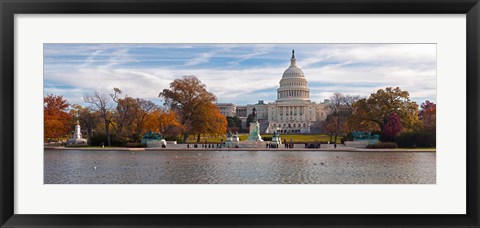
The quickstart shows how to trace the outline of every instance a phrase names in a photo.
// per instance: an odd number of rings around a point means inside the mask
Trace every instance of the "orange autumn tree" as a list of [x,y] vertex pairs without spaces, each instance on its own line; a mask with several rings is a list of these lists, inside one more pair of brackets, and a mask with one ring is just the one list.
[[221,136],[225,134],[227,130],[227,127],[228,123],[226,117],[220,113],[220,112],[217,107],[210,115],[209,126],[207,133],[213,136]]
[[68,135],[73,129],[71,125],[72,117],[68,110],[70,106],[66,99],[61,96],[51,95],[44,97],[44,140],[55,139],[59,139]]
[[158,96],[164,101],[164,105],[174,111],[178,116],[179,122],[184,126],[183,137],[183,142],[186,142],[188,137],[191,133],[195,133],[195,126],[199,123],[206,123],[206,120],[200,117],[204,117],[202,110],[207,106],[216,101],[216,96],[207,90],[205,85],[195,76],[186,76],[176,79],[170,83],[170,88],[162,91]]
[[144,128],[148,131],[158,132],[167,138],[175,138],[182,133],[183,127],[178,120],[178,116],[172,111],[165,111],[161,109],[156,109],[145,116]]
[[224,135],[226,132],[228,123],[226,117],[220,113],[219,109],[216,105],[212,103],[208,103],[200,107],[197,112],[197,115],[193,117],[192,133],[197,136],[197,142],[200,142],[200,138],[201,134],[207,135],[214,136]]

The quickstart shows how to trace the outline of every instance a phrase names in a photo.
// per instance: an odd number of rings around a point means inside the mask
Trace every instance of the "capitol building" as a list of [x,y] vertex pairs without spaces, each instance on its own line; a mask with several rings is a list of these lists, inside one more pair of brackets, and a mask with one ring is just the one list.
[[311,133],[311,129],[313,122],[325,120],[328,113],[328,99],[321,103],[316,103],[310,100],[310,91],[307,80],[304,73],[297,65],[294,51],[292,51],[292,56],[290,60],[290,66],[284,71],[277,90],[277,98],[275,102],[265,103],[262,99],[256,104],[251,104],[244,106],[239,106],[229,103],[218,103],[217,105],[224,116],[238,116],[242,121],[243,126],[246,127],[246,118],[252,111],[254,107],[257,111],[257,119],[260,124],[260,131],[263,133],[272,133],[276,131],[280,133]]

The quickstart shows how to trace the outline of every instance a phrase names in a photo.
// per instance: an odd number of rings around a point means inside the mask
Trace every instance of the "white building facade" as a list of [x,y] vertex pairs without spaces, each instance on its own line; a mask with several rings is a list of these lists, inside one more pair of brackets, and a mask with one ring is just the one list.
[[230,103],[218,103],[216,104],[219,109],[220,113],[225,116],[236,116],[236,106],[234,104]]
[[320,103],[318,104],[310,100],[310,90],[305,76],[302,70],[297,65],[294,53],[292,50],[291,65],[285,70],[279,83],[279,87],[277,90],[277,101],[268,104],[268,127],[266,130],[267,133],[271,133],[276,131],[280,133],[311,133],[310,127],[312,122],[324,120],[326,119],[328,108],[326,103]]
[[[292,51],[291,63],[289,67],[285,70],[279,83],[279,87],[277,90],[277,98],[275,102],[267,103],[261,100],[256,104],[250,104],[246,106],[247,115],[251,113],[254,106],[257,111],[257,119],[260,124],[260,129],[262,133],[272,133],[276,131],[283,134],[294,133],[310,133],[312,123],[316,121],[321,121],[325,120],[328,114],[328,99],[323,103],[315,103],[310,100],[310,90],[305,76],[302,70],[297,66],[294,51]],[[239,113],[237,110],[233,113]]]

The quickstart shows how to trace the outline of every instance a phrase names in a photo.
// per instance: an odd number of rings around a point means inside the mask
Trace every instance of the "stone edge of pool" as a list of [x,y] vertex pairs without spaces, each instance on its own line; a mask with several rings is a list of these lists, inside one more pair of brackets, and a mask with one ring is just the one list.
[[194,151],[251,151],[274,152],[279,151],[306,152],[304,151],[313,152],[436,152],[436,149],[369,149],[349,148],[333,149],[319,148],[321,149],[297,148],[288,149],[280,148],[273,149],[261,148],[189,148],[191,149],[183,148],[125,148],[121,147],[115,148],[93,148],[71,147],[51,147],[45,146],[43,150],[75,150],[96,151],[100,150],[105,151],[189,151],[187,150]]

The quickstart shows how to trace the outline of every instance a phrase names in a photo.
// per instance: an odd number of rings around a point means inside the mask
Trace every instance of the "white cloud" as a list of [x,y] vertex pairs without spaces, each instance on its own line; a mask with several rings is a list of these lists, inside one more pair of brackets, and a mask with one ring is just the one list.
[[[276,50],[276,45],[255,45],[251,53],[237,54],[237,60],[229,63],[239,67],[220,67],[205,69],[194,66],[214,60],[213,55],[235,55],[233,49],[237,45],[224,45],[213,51],[202,53],[185,61],[184,67],[125,67],[123,63],[134,63],[138,61],[135,56],[129,53],[129,46],[119,46],[111,53],[107,61],[102,62],[95,59],[100,55],[104,55],[107,48],[103,47],[82,52],[86,56],[83,64],[75,68],[69,68],[64,65],[45,65],[45,79],[51,81],[74,88],[73,90],[50,87],[45,89],[45,93],[55,92],[63,95],[73,102],[81,102],[81,95],[95,91],[103,93],[111,93],[113,87],[121,88],[129,96],[144,98],[159,102],[158,94],[164,89],[176,78],[186,75],[196,75],[217,97],[220,102],[243,102],[254,103],[258,100],[273,101],[282,73],[289,65],[273,65],[263,68],[242,66],[242,62],[254,58],[260,57],[268,61],[269,57],[279,59],[269,53]],[[329,97],[336,92],[367,96],[377,90],[388,86],[399,87],[410,92],[412,99],[420,101],[422,99],[436,100],[436,58],[435,45],[403,45],[399,44],[369,45],[323,45],[325,48],[302,50],[301,55],[308,58],[299,58],[296,49],[297,63],[303,70],[310,85],[312,100],[317,102]],[[183,48],[191,48],[187,45]]]

